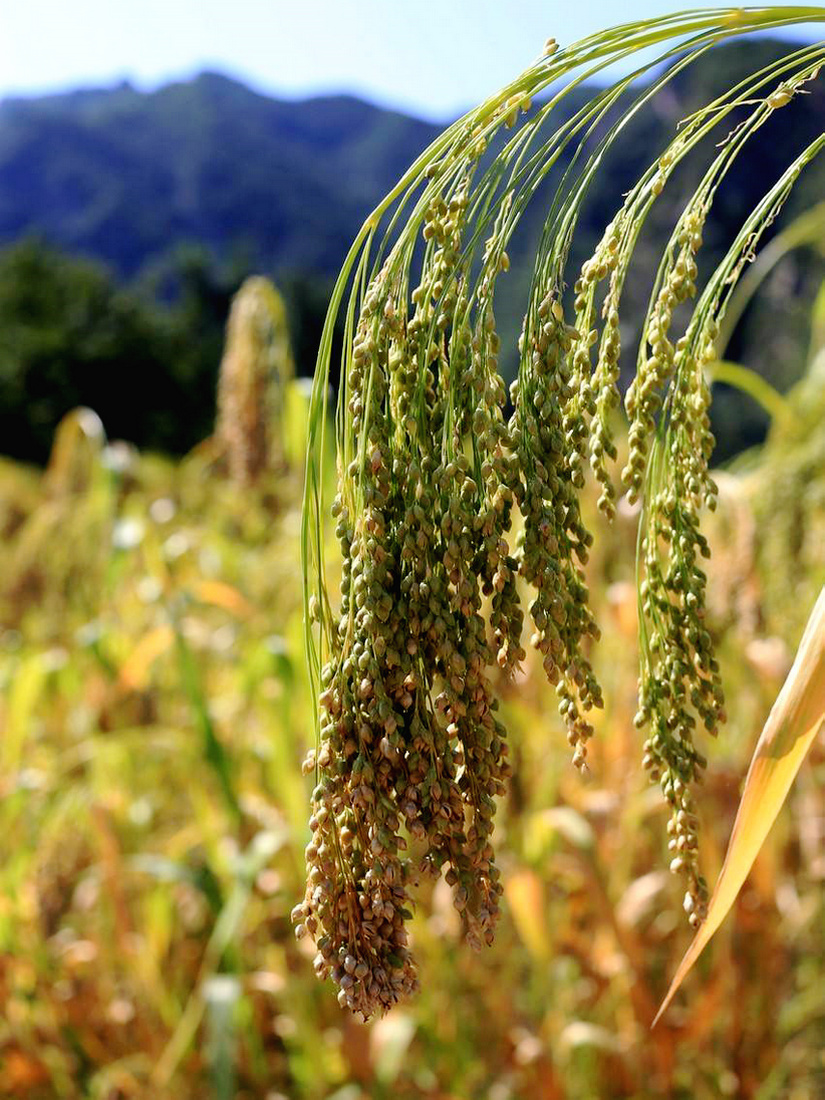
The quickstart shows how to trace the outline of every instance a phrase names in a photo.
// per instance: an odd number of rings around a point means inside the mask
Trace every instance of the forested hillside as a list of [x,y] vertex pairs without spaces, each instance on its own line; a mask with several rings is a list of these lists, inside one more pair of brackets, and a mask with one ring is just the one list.
[[7,100],[0,107],[0,242],[35,231],[65,249],[100,258],[121,276],[132,276],[180,242],[198,242],[222,258],[240,254],[251,265],[333,274],[367,209],[395,181],[412,157],[438,133],[438,127],[343,96],[290,102],[267,98],[224,76],[207,72],[188,83],[174,83],[146,95],[127,85],[29,100]]
[[[0,395],[4,451],[29,459],[42,460],[58,418],[79,401],[95,404],[112,430],[142,445],[174,452],[186,451],[207,432],[222,332],[230,296],[248,273],[274,275],[288,302],[299,371],[310,374],[329,289],[360,223],[407,166],[438,133],[439,127],[344,96],[289,102],[272,99],[215,72],[144,94],[127,85],[0,103],[0,243],[13,249],[0,259]],[[738,73],[778,55],[780,44],[765,40],[727,47],[674,78],[656,108],[630,123],[588,196],[578,248],[590,247],[614,213],[616,200],[671,136],[678,120]],[[781,263],[736,335],[730,351],[784,390],[799,374],[810,304],[825,270],[820,254],[802,248]],[[718,260],[742,218],[799,150],[820,131],[825,109],[823,89],[817,83],[794,105],[794,127],[785,126],[780,110],[761,140],[745,150],[717,196],[707,230],[700,276]],[[511,247],[512,271],[501,287],[497,314],[504,339],[502,366],[512,376],[529,271],[520,261],[540,235],[547,213],[541,190],[524,215]],[[640,316],[649,293],[653,259],[703,168],[697,156],[657,202],[639,249],[640,269],[625,291],[629,317]],[[715,406],[721,458],[759,439],[766,423],[759,409],[721,390]],[[798,184],[777,229],[825,195],[825,165],[815,162]],[[590,91],[566,98],[563,109],[570,116]],[[705,164],[727,134],[718,133],[706,145]],[[71,302],[91,295],[98,309],[77,310]],[[94,320],[110,299],[105,326]],[[104,265],[95,274],[81,259]],[[570,167],[563,153],[554,172]],[[622,344],[632,348],[632,332],[626,332]]]

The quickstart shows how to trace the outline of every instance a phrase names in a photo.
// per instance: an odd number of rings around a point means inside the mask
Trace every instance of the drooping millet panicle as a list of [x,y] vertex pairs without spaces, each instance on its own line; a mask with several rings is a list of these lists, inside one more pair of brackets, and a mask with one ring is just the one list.
[[[715,509],[717,488],[708,470],[714,444],[709,417],[710,393],[705,373],[716,356],[715,343],[725,302],[746,257],[752,253],[761,232],[774,219],[812,148],[825,148],[825,134],[804,151],[769,190],[707,284],[686,331],[671,350],[668,345],[670,386],[665,397],[653,449],[646,467],[642,521],[641,648],[640,706],[635,724],[651,728],[644,746],[644,765],[660,783],[672,809],[669,827],[672,871],[686,875],[688,888],[684,905],[694,928],[705,918],[708,889],[698,869],[697,820],[692,807],[690,785],[699,780],[706,761],[693,742],[697,727],[714,736],[725,719],[724,695],[712,638],[704,623],[707,577],[697,561],[710,556],[708,545],[698,526],[700,508]],[[682,272],[692,279],[690,264],[685,264]]]
[[[416,985],[414,967],[406,945],[407,887],[418,872],[445,869],[472,946],[491,941],[501,888],[490,842],[495,798],[510,772],[504,735],[486,668],[498,658],[509,668],[519,659],[521,620],[513,603],[515,562],[505,540],[513,494],[497,477],[508,472],[502,412],[505,389],[495,368],[496,333],[487,320],[473,332],[465,321],[465,277],[460,265],[460,236],[466,191],[458,185],[449,200],[432,202],[423,229],[430,246],[406,325],[404,303],[394,301],[388,278],[379,277],[370,287],[361,310],[348,379],[348,401],[356,456],[344,474],[335,508],[343,557],[342,599],[332,658],[325,669],[320,750],[311,763],[320,776],[313,796],[317,836],[307,850],[309,881],[305,901],[294,913],[301,933],[310,932],[319,948],[317,969],[340,984],[339,1000],[366,1018],[409,992]],[[493,650],[481,610],[486,588],[502,597]],[[400,855],[409,841],[423,845],[418,868]],[[481,430],[476,451],[468,458],[467,440],[474,424]],[[482,421],[475,417],[476,390],[484,394]]]
[[707,578],[698,561],[709,556],[708,542],[699,530],[699,511],[702,506],[715,507],[716,487],[707,469],[714,442],[708,417],[709,393],[703,372],[714,356],[713,342],[718,326],[711,315],[694,337],[687,333],[676,345],[672,385],[664,406],[664,441],[650,471],[643,516],[641,608],[644,617],[639,710],[635,724],[651,727],[644,745],[644,765],[659,783],[672,809],[669,827],[672,871],[684,873],[688,887],[685,908],[694,927],[704,919],[709,892],[698,868],[697,820],[692,810],[691,784],[699,781],[707,761],[694,745],[696,723],[713,736],[725,719],[724,700],[712,639],[704,624]]
[[[646,463],[640,564],[645,572],[641,587],[641,660],[639,728],[649,723],[651,728],[644,746],[644,764],[658,781],[672,808],[670,827],[671,870],[688,878],[685,908],[694,927],[704,919],[709,893],[698,869],[696,819],[692,809],[690,785],[699,780],[706,761],[693,742],[697,727],[714,736],[725,719],[724,696],[712,638],[704,623],[707,578],[697,559],[710,556],[708,545],[698,526],[701,507],[715,508],[717,488],[707,469],[714,446],[709,417],[710,393],[704,372],[716,357],[714,343],[719,331],[718,320],[735,277],[760,234],[779,209],[804,161],[804,153],[768,192],[753,217],[755,229],[743,230],[707,285],[684,335],[673,346],[662,339],[658,318],[670,319],[670,299],[664,293],[676,277],[687,278],[691,292],[694,272],[690,258],[700,237],[695,212],[708,207],[700,199],[681,224],[682,252],[666,274],[653,316],[653,342],[658,339],[658,359],[666,362],[670,384],[663,400],[652,454]],[[643,415],[633,423],[644,425]]]
[[[715,488],[706,471],[713,445],[707,412],[710,397],[702,369],[713,356],[714,324],[706,324],[702,354],[692,357],[685,336],[674,347],[668,339],[673,310],[694,293],[695,261],[705,209],[700,204],[686,213],[677,236],[678,255],[666,268],[651,311],[646,336],[651,353],[641,364],[627,400],[631,416],[631,459],[623,474],[632,498],[641,490],[660,407],[664,402],[669,429],[665,479],[668,490],[646,493],[646,535],[642,542],[642,613],[655,624],[644,647],[637,726],[651,721],[653,727],[645,745],[645,766],[660,783],[674,810],[670,828],[673,871],[683,871],[688,881],[687,907],[693,924],[703,919],[708,891],[698,871],[696,819],[691,810],[689,784],[699,778],[705,762],[693,745],[694,711],[713,734],[723,716],[721,688],[709,633],[698,625],[704,613],[704,575],[694,561],[708,549],[698,529],[698,508],[704,503],[713,507]],[[592,328],[596,285],[610,275],[610,283],[602,308],[603,329],[592,384],[596,409],[590,428],[590,463],[603,489],[598,507],[610,518],[614,513],[613,490],[604,457],[616,457],[607,417],[618,402],[618,305],[627,264],[620,231],[622,212],[607,229],[591,260],[584,265],[576,289],[579,373],[586,374],[587,350],[598,336]],[[671,547],[662,564],[662,547]]]
[[[709,894],[697,864],[697,822],[691,808],[691,785],[699,780],[706,761],[693,742],[698,713],[708,731],[715,734],[722,703],[712,695],[719,679],[711,638],[703,626],[706,577],[696,560],[708,554],[707,542],[699,531],[696,494],[688,495],[686,487],[691,480],[691,453],[684,448],[688,428],[681,415],[685,376],[685,337],[677,344],[672,371],[679,375],[675,362],[682,360],[681,381],[674,381],[663,415],[667,424],[666,443],[658,448],[649,471],[642,519],[641,561],[645,576],[640,586],[642,651],[637,728],[651,725],[644,747],[644,766],[659,783],[672,808],[669,845],[673,854],[671,871],[684,873],[688,886],[688,910],[692,924],[703,920]],[[676,407],[675,423],[667,418]]]
[[382,310],[377,287],[366,301],[353,354],[354,368],[350,375],[350,412],[358,424],[362,442],[349,474],[357,483],[359,513],[353,516],[341,497],[336,501],[337,529],[344,556],[341,609],[336,650],[324,673],[320,751],[313,762],[319,777],[313,796],[314,838],[307,850],[308,882],[306,898],[294,915],[317,945],[316,970],[339,984],[339,1001],[366,1019],[373,1011],[386,1009],[416,987],[415,969],[407,947],[409,863],[399,855],[405,847],[395,795],[406,767],[405,739],[411,702],[398,642],[404,631],[399,613],[397,557],[393,529],[399,505],[393,474],[386,406],[386,359],[394,333],[393,321]]
[[[673,808],[670,826],[671,869],[688,877],[685,906],[694,927],[704,918],[708,892],[698,870],[696,818],[691,809],[690,783],[699,780],[705,761],[693,744],[696,723],[713,735],[725,717],[723,694],[711,636],[703,624],[706,579],[695,558],[707,554],[707,545],[699,532],[699,509],[716,507],[716,487],[707,470],[714,444],[708,413],[710,394],[704,370],[715,359],[714,343],[726,287],[733,285],[756,244],[753,232],[734,248],[706,303],[697,307],[687,331],[673,346],[668,338],[674,310],[695,293],[696,256],[714,188],[729,164],[728,144],[738,136],[734,130],[681,221],[648,317],[636,377],[626,397],[631,418],[631,456],[623,475],[631,500],[638,496],[646,479],[642,561],[642,670],[638,724],[653,726],[645,745],[644,764],[660,783]],[[612,514],[612,488],[603,463],[609,431],[603,411],[612,408],[618,397],[618,307],[631,249],[615,228],[634,225],[634,213],[643,215],[661,191],[676,162],[687,153],[690,128],[697,130],[700,119],[695,117],[629,197],[583,270],[576,288],[576,322],[580,332],[577,354],[584,374],[585,355],[595,336],[589,328],[594,314],[595,284],[610,273],[610,285],[602,307],[603,328],[599,360],[592,381],[598,413],[591,421],[591,466],[604,488],[599,508]],[[757,102],[753,115],[756,126],[783,103],[773,97]],[[656,446],[660,428],[665,432],[655,476],[651,476],[650,445]],[[785,191],[779,186],[757,233],[772,219]],[[808,69],[803,69],[798,80],[810,79]]]
[[[630,455],[622,477],[631,500],[642,499],[639,558],[641,663],[639,726],[649,725],[644,762],[671,804],[671,866],[689,880],[686,907],[694,924],[702,918],[708,894],[699,870],[691,788],[705,765],[693,734],[701,725],[712,734],[725,716],[719,674],[704,616],[706,543],[699,529],[699,510],[716,502],[708,467],[712,446],[705,375],[728,288],[796,177],[778,182],[767,204],[745,222],[735,248],[712,275],[681,338],[671,338],[675,312],[696,294],[696,256],[713,195],[741,147],[772,110],[788,106],[797,83],[818,73],[816,46],[761,71],[692,116],[628,194],[573,287],[573,325],[566,324],[563,301],[571,242],[590,181],[628,118],[731,27],[765,27],[772,17],[744,12],[665,19],[545,54],[521,78],[445,131],[366,221],[336,284],[322,342],[312,407],[304,532],[308,613],[319,608],[319,629],[306,633],[310,672],[321,688],[318,748],[306,763],[316,774],[306,896],[295,911],[296,933],[316,940],[316,970],[339,985],[339,1001],[364,1019],[415,990],[418,980],[407,940],[411,893],[420,873],[445,873],[472,946],[492,940],[502,890],[491,844],[495,802],[510,773],[505,731],[497,713],[493,677],[514,672],[523,658],[520,589],[532,586],[533,643],[558,694],[575,764],[583,766],[592,726],[586,713],[602,699],[588,656],[597,633],[583,573],[592,539],[582,520],[580,502],[586,454],[601,489],[599,509],[611,518],[616,496],[607,464],[617,456],[610,423],[619,403],[620,301],[641,226],[673,170],[732,110],[757,105],[728,136],[676,226],[656,278],[628,399]],[[526,205],[563,153],[565,167],[548,211],[535,266],[509,420],[494,309],[496,280],[509,266],[507,247]],[[620,82],[580,108],[548,137],[539,132],[558,100],[581,83],[576,77],[557,94],[557,81],[582,64],[590,76],[613,57],[654,41],[663,42],[666,65],[615,124],[608,113],[633,82]],[[334,322],[350,285],[338,412],[338,491],[333,509],[342,557],[341,607],[335,612],[324,582],[322,447]],[[537,93],[553,88],[512,139],[504,134]],[[796,175],[819,149],[814,142],[792,167]],[[517,508],[524,522],[514,547],[510,527]],[[668,39],[689,34],[688,52],[673,62],[683,43]],[[390,226],[380,243],[375,233],[386,214]]]

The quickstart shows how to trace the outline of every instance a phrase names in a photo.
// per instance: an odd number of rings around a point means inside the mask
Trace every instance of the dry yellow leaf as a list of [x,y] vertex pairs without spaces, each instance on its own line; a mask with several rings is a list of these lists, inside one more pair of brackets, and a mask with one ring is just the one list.
[[251,618],[255,612],[254,608],[238,589],[224,582],[216,580],[198,580],[191,587],[193,594],[202,602],[217,606],[240,618]]
[[708,915],[681,962],[668,992],[653,1022],[654,1026],[666,1009],[690,969],[731,908],[780,809],[802,762],[825,718],[825,591],[824,587],[808,621],[793,664],[761,734],[751,762],[724,863],[710,902]]
[[506,880],[504,886],[505,895],[516,930],[532,956],[539,961],[547,961],[550,954],[550,945],[547,928],[547,919],[542,879],[530,868],[521,868],[510,875]]
[[118,681],[120,686],[129,690],[144,690],[148,685],[150,672],[154,661],[164,653],[172,644],[174,636],[171,626],[164,624],[153,629],[143,636],[120,669]]

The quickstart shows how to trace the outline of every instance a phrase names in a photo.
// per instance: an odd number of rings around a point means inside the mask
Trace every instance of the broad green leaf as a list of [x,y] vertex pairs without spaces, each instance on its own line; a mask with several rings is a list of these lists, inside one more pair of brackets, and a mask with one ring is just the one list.
[[770,415],[773,420],[781,422],[786,427],[793,426],[794,415],[791,407],[782,395],[766,380],[755,371],[739,364],[725,360],[716,360],[709,366],[708,371],[711,382],[718,382],[732,386],[751,397],[755,401]]
[[720,351],[725,350],[738,323],[752,299],[766,278],[779,262],[790,252],[802,246],[814,246],[821,252],[825,247],[825,202],[821,202],[803,213],[776,235],[761,252],[735,289],[721,324],[718,345]]
[[815,737],[825,721],[825,591],[824,587],[809,619],[793,665],[766,722],[751,762],[724,863],[710,902],[708,916],[682,960],[666,996],[653,1022],[655,1026],[698,957],[730,910],[781,807],[803,760]]

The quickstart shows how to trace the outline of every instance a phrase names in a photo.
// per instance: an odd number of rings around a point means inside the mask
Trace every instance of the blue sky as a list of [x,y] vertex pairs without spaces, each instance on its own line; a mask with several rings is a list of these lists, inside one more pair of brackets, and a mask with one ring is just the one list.
[[210,67],[239,77],[261,90],[294,98],[326,91],[348,91],[434,119],[450,118],[486,96],[522,70],[540,51],[548,35],[567,43],[615,22],[668,13],[682,6],[678,0],[632,0],[624,5],[598,0],[341,0],[59,0],[0,0],[0,96],[110,84],[126,77],[144,89]]

